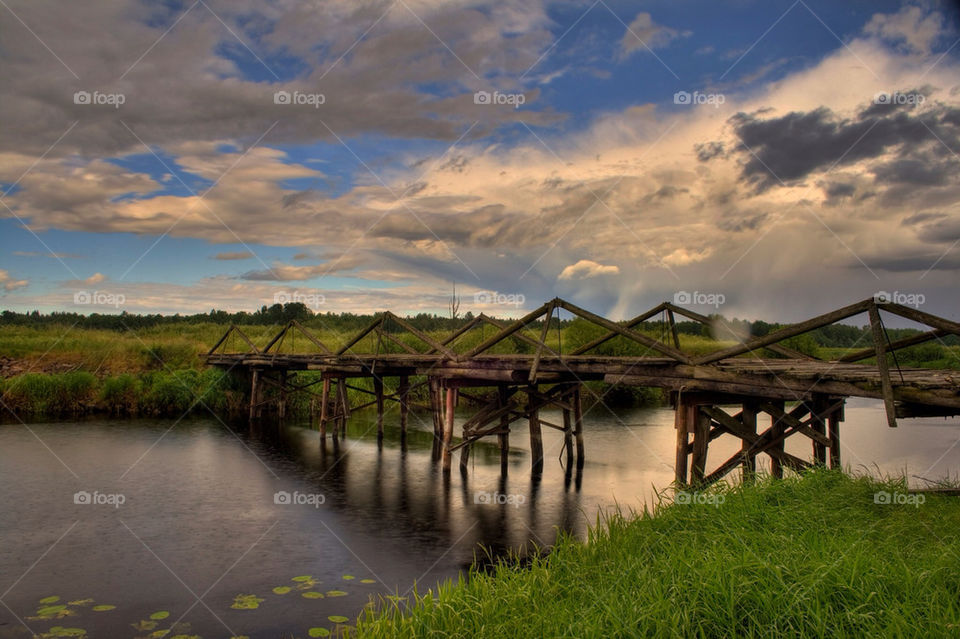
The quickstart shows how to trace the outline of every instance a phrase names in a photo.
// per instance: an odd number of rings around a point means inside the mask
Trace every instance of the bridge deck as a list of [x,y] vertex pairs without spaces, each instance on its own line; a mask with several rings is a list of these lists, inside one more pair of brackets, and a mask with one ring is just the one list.
[[[581,355],[560,357],[543,355],[539,358],[538,379],[541,383],[602,380],[607,382],[660,388],[738,393],[785,399],[801,399],[815,392],[882,399],[881,373],[875,365],[800,359],[730,358],[706,365],[684,364],[668,358]],[[357,377],[415,375],[429,375],[481,385],[485,382],[521,382],[527,380],[537,356],[528,354],[482,355],[458,362],[435,354],[335,355],[250,353],[246,354],[215,354],[208,357],[208,364],[224,368],[251,367],[268,370],[313,371]],[[895,398],[900,401],[960,408],[960,371],[902,368],[891,370]]]

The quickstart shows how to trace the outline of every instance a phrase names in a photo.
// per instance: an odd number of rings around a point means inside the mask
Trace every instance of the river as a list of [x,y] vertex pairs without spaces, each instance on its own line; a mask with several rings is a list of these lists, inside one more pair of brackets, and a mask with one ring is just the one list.
[[[77,423],[0,424],[0,637],[28,637],[58,627],[84,629],[90,637],[145,637],[163,630],[204,638],[242,636],[254,638],[307,637],[311,627],[335,631],[340,616],[352,622],[372,597],[421,592],[466,570],[477,556],[550,546],[561,529],[583,538],[602,508],[636,509],[655,502],[656,492],[671,482],[674,438],[672,411],[666,408],[613,411],[598,405],[585,415],[586,463],[581,475],[561,467],[562,434],[548,428],[544,433],[545,467],[541,482],[531,482],[525,430],[514,426],[509,474],[501,478],[498,451],[492,442],[475,446],[466,479],[456,470],[446,479],[433,459],[430,416],[414,413],[405,449],[401,446],[395,413],[388,415],[385,441],[378,447],[371,415],[355,415],[339,448],[321,447],[318,433],[301,424],[230,427],[213,417],[174,421],[142,419],[90,420]],[[887,428],[879,401],[849,401],[842,432],[844,465],[855,471],[936,478],[956,474],[960,466],[958,419],[904,419],[898,429]],[[709,467],[717,465],[740,445],[721,437],[711,445]],[[809,441],[798,435],[786,450],[810,458]],[[544,410],[542,418],[558,424],[560,416]]]

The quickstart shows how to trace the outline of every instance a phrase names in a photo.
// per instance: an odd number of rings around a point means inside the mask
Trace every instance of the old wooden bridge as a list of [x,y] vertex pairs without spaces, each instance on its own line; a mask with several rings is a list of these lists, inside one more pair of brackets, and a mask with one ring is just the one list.
[[[960,372],[898,367],[895,351],[948,335],[960,335],[960,323],[897,304],[868,299],[758,337],[737,339],[732,328],[714,319],[666,302],[624,323],[615,322],[556,298],[508,325],[480,314],[440,341],[387,311],[334,352],[296,320],[289,323],[263,347],[258,347],[235,325],[207,353],[207,363],[240,375],[249,389],[249,418],[258,419],[267,408],[283,418],[290,393],[307,393],[313,398],[322,438],[343,436],[351,410],[376,405],[378,434],[382,438],[385,401],[398,402],[401,430],[405,436],[413,389],[426,388],[432,414],[435,439],[444,472],[449,470],[455,452],[465,472],[472,444],[484,437],[497,436],[504,470],[512,423],[523,420],[528,424],[533,474],[540,475],[543,465],[542,426],[563,431],[568,466],[584,464],[583,382],[592,381],[667,389],[675,409],[676,445],[675,470],[678,484],[708,485],[740,466],[748,478],[756,469],[757,455],[768,455],[773,475],[781,477],[785,466],[798,471],[817,465],[840,466],[840,429],[846,397],[882,398],[889,427],[896,427],[898,418],[960,414]],[[785,340],[864,313],[871,328],[869,345],[829,362],[787,348]],[[546,342],[561,309],[603,329],[601,336],[568,352]],[[736,342],[707,354],[692,355],[682,350],[676,320],[677,315],[709,326],[718,339]],[[709,443],[722,435],[740,439],[740,450],[710,471],[707,466]],[[883,326],[886,313],[925,325],[929,330],[891,342]],[[619,337],[644,348],[641,356],[595,355],[598,346]],[[460,441],[454,442],[454,409],[462,397],[479,406],[463,424]],[[784,442],[794,434],[808,438],[813,446],[810,460],[786,453]],[[282,353],[285,338],[301,334],[310,345],[311,353]],[[505,339],[525,341],[527,354],[492,354]],[[470,349],[457,347],[469,332],[492,329],[493,334]],[[562,409],[562,424],[551,424],[539,416],[547,406]],[[360,406],[351,406],[346,389],[368,393],[372,400]],[[298,383],[298,371],[320,371],[319,379]],[[661,339],[649,336],[652,320],[661,322]],[[359,377],[372,380],[372,390],[350,384]],[[247,350],[225,353],[228,343],[239,342]],[[394,392],[384,392],[384,380],[396,381]]]

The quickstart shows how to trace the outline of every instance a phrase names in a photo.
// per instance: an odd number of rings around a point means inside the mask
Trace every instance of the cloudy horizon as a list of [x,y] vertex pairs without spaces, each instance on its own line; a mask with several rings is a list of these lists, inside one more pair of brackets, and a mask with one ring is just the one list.
[[691,292],[693,310],[780,321],[799,320],[885,291],[922,298],[925,312],[960,317],[955,285],[960,264],[960,37],[955,6],[946,2],[788,2],[668,3],[424,0],[307,3],[280,1],[61,4],[7,0],[0,9],[0,118],[1,245],[0,307],[15,310],[157,313],[254,310],[295,294],[310,297],[319,312],[445,312],[453,283],[462,298],[461,310],[515,316],[557,296],[618,320]]

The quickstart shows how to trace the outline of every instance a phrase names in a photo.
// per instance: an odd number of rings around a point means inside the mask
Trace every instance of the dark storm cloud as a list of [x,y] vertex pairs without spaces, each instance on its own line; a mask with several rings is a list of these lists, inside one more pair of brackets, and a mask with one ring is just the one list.
[[940,178],[941,168],[922,167],[922,162],[910,163],[911,155],[924,145],[933,156],[951,156],[950,148],[960,148],[960,109],[939,104],[921,110],[893,108],[885,114],[877,114],[869,108],[860,112],[855,118],[839,118],[825,106],[808,112],[792,112],[780,117],[761,119],[755,114],[739,113],[730,120],[740,144],[739,152],[743,160],[741,178],[761,192],[781,183],[795,183],[816,172],[837,165],[848,165],[880,156],[895,149],[906,161],[880,170],[884,178],[928,184]]

